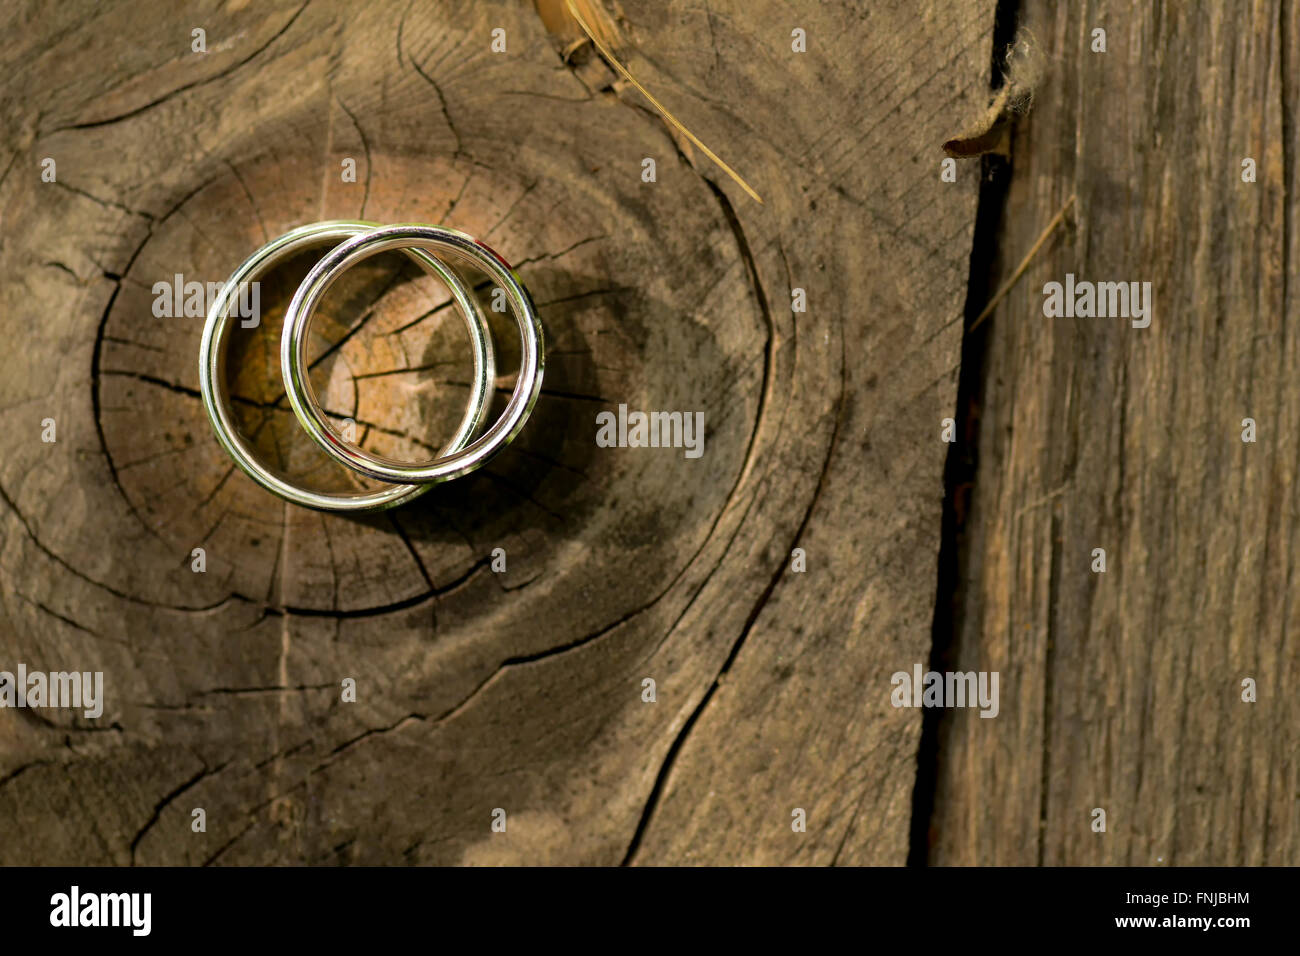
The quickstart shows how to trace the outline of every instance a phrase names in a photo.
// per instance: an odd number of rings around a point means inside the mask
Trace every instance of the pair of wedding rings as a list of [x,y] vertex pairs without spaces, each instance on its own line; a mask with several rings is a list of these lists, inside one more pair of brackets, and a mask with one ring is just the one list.
[[[463,475],[485,464],[520,432],[540,392],[543,368],[543,331],[528,293],[507,262],[482,242],[455,230],[423,224],[381,225],[369,222],[341,220],[316,223],[294,229],[265,245],[239,266],[219,292],[207,315],[200,351],[200,381],[203,400],[218,439],[240,469],[262,487],[292,503],[320,510],[357,512],[381,510],[406,503],[437,484]],[[324,294],[343,272],[367,257],[398,248],[446,285],[464,320],[473,349],[474,376],[465,413],[452,439],[432,461],[403,462],[368,452],[333,431],[308,379],[307,343],[311,320]],[[225,387],[225,366],[232,304],[245,284],[254,282],[283,260],[310,247],[334,242],[335,247],[310,270],[291,299],[284,321],[280,354],[284,386],[295,416],[312,440],[335,460],[361,474],[389,484],[377,490],[330,492],[311,490],[274,471],[260,460],[236,426]],[[478,438],[473,437],[483,425],[495,388],[495,352],[487,320],[475,296],[443,258],[479,268],[504,293],[518,326],[521,340],[520,366],[514,390],[500,418]]]

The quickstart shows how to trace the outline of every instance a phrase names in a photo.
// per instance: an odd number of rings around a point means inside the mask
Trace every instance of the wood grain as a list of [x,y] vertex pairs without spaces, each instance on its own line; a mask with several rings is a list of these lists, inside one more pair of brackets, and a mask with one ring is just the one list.
[[[1294,588],[1298,436],[1296,250],[1298,8],[1292,3],[1153,5],[1108,1],[1025,5],[1020,17],[1046,51],[1051,71],[1013,145],[1015,170],[997,243],[1004,277],[1071,193],[1077,194],[1071,229],[1059,230],[991,317],[978,413],[979,463],[963,557],[955,667],[1002,672],[1001,715],[993,721],[958,712],[944,722],[930,859],[935,863],[1204,865],[1296,863],[1300,858],[1300,768],[1296,760],[1300,668]],[[1155,307],[1150,328],[1136,329],[1125,319],[1046,319],[1042,286],[1071,272],[1079,279],[1152,281]],[[1258,182],[1243,183],[1241,162],[1248,156],[1258,163]],[[1243,418],[1258,422],[1258,443],[1242,443]],[[1258,702],[1241,701],[1243,678],[1258,682]],[[1092,30],[1106,29],[1108,52],[1092,53]],[[1106,549],[1107,571],[1092,573],[1094,548]],[[1093,832],[1093,808],[1106,810],[1106,833]]]
[[[628,67],[765,196],[760,208],[697,153],[683,151],[654,113],[587,49],[569,60],[528,3],[275,1],[262,3],[9,3],[1,43],[0,328],[8,342],[0,384],[0,662],[106,672],[106,713],[96,722],[60,711],[0,713],[0,863],[903,863],[921,717],[888,707],[888,675],[928,656],[943,483],[939,422],[953,407],[977,176],[940,183],[938,144],[986,107],[992,0],[952,4],[716,2],[623,3]],[[269,236],[314,219],[444,222],[484,238],[517,265],[539,304],[549,339],[544,395],[521,439],[487,469],[389,515],[354,520],[286,508],[234,472],[210,435],[196,391],[200,320],[152,316],[152,283],[175,275],[218,282]],[[422,455],[459,414],[467,358],[442,290],[387,256],[354,275],[322,309],[314,379],[332,411],[357,418],[371,447]],[[276,385],[273,345],[293,274],[267,281],[264,326],[239,340],[232,389],[261,450],[292,473],[326,485],[347,480],[299,440]],[[634,408],[706,412],[706,454],[595,447],[595,413],[623,402]],[[57,159],[58,183],[40,182],[40,159]],[[39,441],[42,418],[58,420],[58,443]],[[358,702],[340,703],[342,678],[357,679]],[[190,53],[193,28],[206,29],[209,53]],[[642,158],[657,159],[657,183],[641,182]],[[808,312],[791,312],[791,289],[807,290]],[[189,552],[202,545],[209,570],[192,573]],[[807,30],[808,53],[791,52],[793,28]],[[807,550],[808,571],[790,572],[793,548]],[[191,832],[192,808],[207,810],[207,832]],[[357,182],[340,181],[343,159],[357,160]],[[808,832],[791,831],[793,809],[807,810]],[[496,807],[509,814],[504,835],[489,829]],[[509,556],[505,575],[488,566],[496,547]],[[495,27],[506,29],[507,52],[489,49]],[[657,681],[657,703],[641,701],[643,679]]]

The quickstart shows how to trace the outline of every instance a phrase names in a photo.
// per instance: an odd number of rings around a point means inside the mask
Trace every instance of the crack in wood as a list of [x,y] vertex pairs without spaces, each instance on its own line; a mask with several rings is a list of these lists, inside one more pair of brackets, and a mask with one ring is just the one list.
[[130,862],[132,866],[136,865],[137,851],[140,844],[149,831],[157,824],[163,811],[177,799],[206,779],[217,774],[230,764],[226,761],[214,768],[205,767],[164,796],[156,805],[151,816],[136,834],[129,845]]
[[166,103],[180,94],[223,79],[254,59],[288,31],[301,14],[310,4],[311,0],[306,0],[273,35],[263,44],[246,57],[234,63],[215,74],[182,85],[147,103],[118,115],[104,119],[65,125],[48,131],[49,134],[70,130],[85,130],[107,126],[132,118]]

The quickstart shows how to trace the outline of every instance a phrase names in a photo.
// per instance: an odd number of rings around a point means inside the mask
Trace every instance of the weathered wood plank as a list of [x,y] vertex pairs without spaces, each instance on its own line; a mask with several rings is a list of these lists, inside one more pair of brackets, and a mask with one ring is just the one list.
[[[991,318],[979,422],[979,466],[967,536],[956,667],[1001,671],[1001,714],[992,721],[955,713],[942,734],[931,860],[943,864],[1293,864],[1300,860],[1296,611],[1293,603],[1298,435],[1296,249],[1297,7],[1292,3],[1150,5],[1109,1],[1090,4],[1026,4],[1021,16],[1050,56],[1051,71],[1013,145],[1014,171],[998,244],[1005,277],[1071,193],[1077,194],[1071,229],[1059,231]],[[1154,305],[1149,329],[1120,318],[1046,318],[1043,287],[1068,273],[1080,280],[1152,282]],[[1243,418],[1258,422],[1258,443],[1242,443]],[[1258,682],[1258,702],[1241,701],[1243,678]],[[1242,159],[1258,163],[1258,182],[1242,182]],[[1092,30],[1106,29],[1107,52],[1092,53]],[[1107,572],[1091,571],[1096,547],[1106,549]],[[1092,831],[1094,807],[1106,810],[1106,833]]]

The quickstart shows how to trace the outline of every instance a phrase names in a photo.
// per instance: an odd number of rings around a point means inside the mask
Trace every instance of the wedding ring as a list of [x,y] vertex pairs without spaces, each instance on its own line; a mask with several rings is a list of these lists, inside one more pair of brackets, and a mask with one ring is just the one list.
[[[207,315],[200,348],[200,384],[204,404],[219,442],[238,467],[261,487],[292,503],[320,510],[358,512],[381,510],[409,502],[433,486],[428,483],[400,482],[372,491],[325,492],[306,488],[273,470],[258,458],[236,426],[225,389],[225,367],[231,304],[244,283],[252,282],[295,253],[315,245],[340,241],[351,250],[354,240],[387,231],[370,222],[341,220],[315,223],[289,231],[256,251],[235,270],[212,304]],[[437,258],[402,240],[382,246],[386,249],[402,247],[404,252],[447,286],[464,319],[473,350],[474,376],[464,417],[435,462],[451,461],[463,474],[465,453],[482,442],[465,447],[481,426],[495,388],[495,356],[490,331],[481,308],[460,278]],[[305,373],[306,323],[299,318],[293,325],[302,329],[297,341],[294,386],[285,378],[286,390],[299,420],[303,420],[301,389],[311,390]],[[332,253],[307,276],[318,276],[340,257]],[[318,416],[322,432],[332,435],[324,421],[324,415],[313,395],[311,407]],[[312,299],[312,309],[335,276],[330,277]],[[538,334],[536,379],[540,385],[540,338]],[[527,411],[516,415],[511,420],[516,431]],[[526,302],[527,296],[519,285],[515,297]],[[301,286],[293,302],[303,299]],[[334,454],[335,458],[348,464],[347,457]],[[537,396],[534,387],[527,405]],[[289,341],[287,316],[285,342]]]
[[[397,224],[361,231],[332,249],[308,272],[290,303],[285,319],[281,343],[281,366],[286,391],[299,422],[315,442],[338,462],[372,478],[404,485],[429,485],[461,476],[485,464],[517,435],[529,416],[540,391],[543,372],[543,332],[528,292],[506,262],[484,243],[456,230],[424,224]],[[323,295],[345,270],[366,258],[391,249],[431,251],[481,269],[508,298],[521,338],[520,366],[513,393],[499,419],[483,435],[465,447],[451,444],[433,461],[404,462],[371,453],[343,440],[330,426],[307,377],[307,346],[310,323]]]

